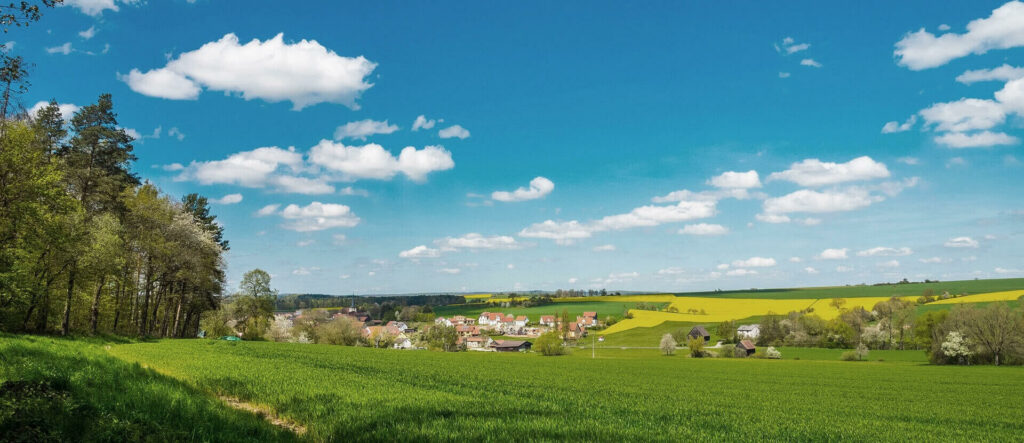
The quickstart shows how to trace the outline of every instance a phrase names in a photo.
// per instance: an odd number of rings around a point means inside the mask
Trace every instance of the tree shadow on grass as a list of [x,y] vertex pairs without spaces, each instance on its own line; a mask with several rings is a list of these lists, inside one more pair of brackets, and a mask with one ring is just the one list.
[[254,414],[233,409],[182,382],[136,364],[130,364],[107,355],[98,346],[62,339],[7,337],[0,341],[0,441],[25,442],[60,441],[294,441],[297,437],[290,432],[274,426]]

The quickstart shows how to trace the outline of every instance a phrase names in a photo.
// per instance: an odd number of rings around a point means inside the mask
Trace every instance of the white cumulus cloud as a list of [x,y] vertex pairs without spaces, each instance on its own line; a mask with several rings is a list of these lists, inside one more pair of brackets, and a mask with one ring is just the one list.
[[893,248],[880,246],[856,252],[858,256],[905,256],[910,255],[914,252],[908,247]]
[[299,206],[291,203],[277,214],[286,221],[282,224],[283,228],[299,232],[310,232],[342,227],[354,227],[360,222],[360,218],[355,215],[348,206],[340,204],[323,203],[314,201],[306,206]]
[[917,121],[916,115],[911,115],[905,122],[901,123],[897,121],[890,121],[886,123],[883,127],[881,131],[883,134],[890,133],[895,133],[904,132],[910,130]]
[[979,247],[979,242],[971,237],[964,236],[948,239],[944,244],[945,247],[956,248],[975,248]]
[[456,124],[446,128],[440,130],[438,134],[440,138],[446,139],[450,138],[454,138],[465,139],[470,137],[470,132],[466,129],[461,126]]
[[414,181],[421,182],[425,180],[427,175],[432,172],[447,170],[454,167],[450,152],[440,146],[428,146],[418,150],[411,146],[403,149],[397,158],[378,144],[369,144],[362,146],[349,146],[327,140],[323,140],[309,151],[309,162],[331,171],[342,173],[348,179],[389,179],[400,173]]
[[219,199],[212,200],[213,203],[224,205],[228,205],[240,203],[243,199],[242,194],[236,193],[232,194],[228,194]]
[[440,256],[440,250],[431,248],[424,245],[420,245],[407,250],[399,252],[399,257],[404,258],[416,259],[423,258],[435,258]]
[[806,159],[800,162],[792,164],[788,170],[773,173],[769,176],[769,180],[783,180],[793,182],[803,186],[822,186],[854,181],[861,181],[889,177],[890,173],[884,164],[876,161],[867,156],[861,156],[845,163],[823,162],[818,159]]
[[738,268],[763,267],[774,267],[777,263],[774,258],[759,257],[755,256],[748,259],[742,260],[736,260],[732,262],[732,266]]
[[390,134],[400,129],[397,125],[392,125],[387,121],[377,121],[369,119],[359,121],[349,122],[344,125],[340,126],[335,130],[334,137],[335,140],[341,140],[347,138],[366,140],[367,137],[378,134]]
[[760,181],[758,173],[754,170],[744,172],[728,171],[709,179],[707,183],[718,188],[739,189],[760,188],[762,185]]
[[498,201],[507,202],[517,202],[537,199],[542,198],[551,193],[555,187],[552,181],[542,176],[538,176],[531,180],[528,188],[524,187],[520,187],[514,191],[496,191],[491,194],[491,198]]
[[679,234],[707,236],[722,235],[729,233],[729,229],[719,224],[698,223],[700,224],[695,224],[687,225],[678,231]]
[[993,81],[1002,81],[1004,82],[1024,78],[1024,67],[1015,67],[1008,64],[1004,64],[998,67],[989,69],[968,70],[956,77],[956,81],[965,84],[971,84],[976,82]]
[[373,85],[365,80],[378,65],[362,57],[343,57],[312,40],[302,40],[292,43],[285,43],[282,33],[264,41],[256,39],[241,45],[236,34],[227,34],[219,40],[207,43],[198,49],[180,54],[164,67],[143,72],[136,68],[119,77],[133,90],[144,95],[172,99],[196,99],[203,87],[209,90],[240,94],[245,100],[260,99],[271,103],[290,101],[295,110],[320,103],[335,103],[358,109],[357,98]]
[[848,248],[829,248],[824,250],[819,254],[818,258],[826,260],[835,260],[846,259],[847,257]]
[[412,131],[417,131],[420,129],[432,129],[438,121],[433,119],[428,119],[423,115],[419,115],[414,121],[412,125]]
[[780,197],[770,198],[763,203],[765,214],[774,215],[799,212],[812,213],[823,213],[849,211],[864,208],[875,202],[883,201],[884,197],[871,195],[866,189],[854,187],[849,189],[817,191],[802,189]]
[[934,137],[934,142],[954,149],[987,147],[1005,145],[1014,145],[1020,142],[1019,138],[1000,132],[983,131],[969,134],[958,132],[951,132]]
[[894,52],[898,64],[913,70],[921,70],[941,66],[952,60],[974,54],[984,54],[991,50],[1012,48],[1024,45],[1024,3],[1017,1],[1010,1],[994,10],[989,17],[972,20],[967,25],[967,32],[960,34],[950,32],[937,36],[923,29],[908,34],[895,44],[896,48]]

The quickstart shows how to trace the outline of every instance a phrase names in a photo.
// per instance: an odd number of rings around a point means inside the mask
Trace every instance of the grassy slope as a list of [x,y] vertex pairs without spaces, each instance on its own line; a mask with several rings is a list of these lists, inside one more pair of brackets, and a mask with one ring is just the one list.
[[1009,440],[1024,435],[1024,422],[1019,420],[1019,394],[1024,388],[1022,368],[924,366],[905,362],[877,362],[723,360],[662,357],[652,350],[597,350],[601,358],[590,360],[588,352],[578,350],[570,357],[544,357],[534,354],[404,352],[314,345],[180,341],[118,345],[111,352],[128,360],[138,360],[210,392],[223,392],[273,407],[279,413],[308,426],[312,439],[461,439],[650,440],[654,439],[747,440],[905,440],[918,438],[971,440],[982,434],[989,440]]
[[138,365],[130,364],[108,355],[102,342],[4,335],[0,335],[0,441],[58,441],[177,441],[198,440],[231,441],[289,441],[293,437],[252,414],[232,409],[177,380]]
[[1012,279],[971,280],[930,283],[916,283],[896,285],[866,286],[846,286],[828,287],[754,290],[693,293],[678,293],[677,296],[690,296],[732,298],[756,298],[779,299],[824,298],[880,297],[903,296],[920,296],[927,289],[932,289],[936,295],[946,291],[955,294],[966,293],[970,294],[1021,289],[1024,288],[1024,278]]

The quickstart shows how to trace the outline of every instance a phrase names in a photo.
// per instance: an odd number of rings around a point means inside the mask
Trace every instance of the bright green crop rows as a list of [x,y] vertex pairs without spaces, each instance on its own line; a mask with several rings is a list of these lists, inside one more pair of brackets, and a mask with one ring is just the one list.
[[655,350],[624,351],[628,358],[615,358],[615,352],[603,352],[605,358],[589,359],[589,349],[567,357],[542,357],[536,354],[446,353],[291,344],[179,340],[114,346],[110,353],[123,359],[138,361],[210,393],[227,394],[268,407],[308,428],[307,438],[318,440],[420,440],[424,439],[633,441],[660,440],[889,440],[1015,440],[1024,435],[1024,421],[1020,420],[1024,370],[1013,367],[944,367],[902,362],[777,361],[744,359],[695,359],[659,356]]

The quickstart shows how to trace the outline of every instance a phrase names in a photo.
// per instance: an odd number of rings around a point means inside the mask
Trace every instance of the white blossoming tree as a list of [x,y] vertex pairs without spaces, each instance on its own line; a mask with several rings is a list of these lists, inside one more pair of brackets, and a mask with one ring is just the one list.
[[941,347],[943,354],[952,359],[956,360],[958,364],[966,364],[968,360],[967,359],[972,355],[969,340],[959,332],[953,331],[948,334],[946,340],[941,345]]

